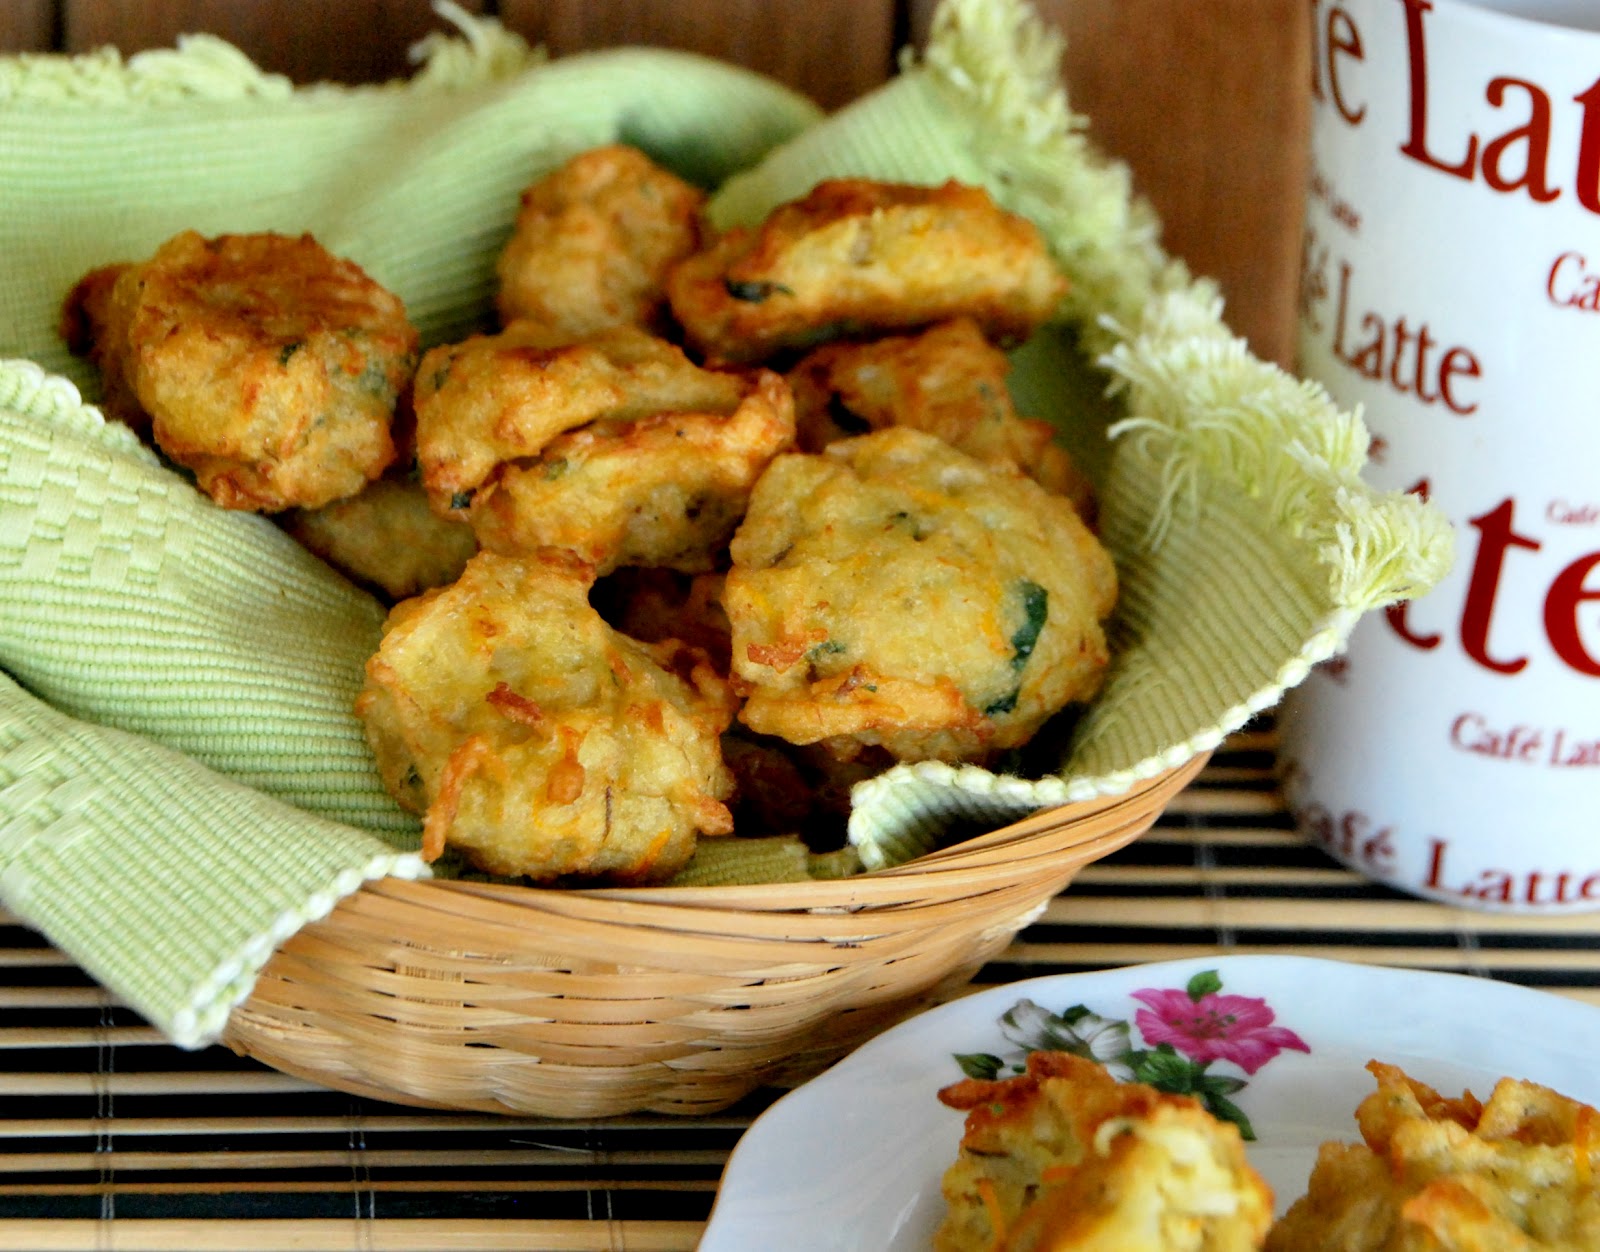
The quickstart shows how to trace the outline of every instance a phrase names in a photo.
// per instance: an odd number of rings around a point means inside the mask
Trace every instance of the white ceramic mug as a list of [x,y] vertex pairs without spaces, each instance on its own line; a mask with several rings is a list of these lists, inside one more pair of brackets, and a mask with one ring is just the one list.
[[1455,569],[1426,597],[1361,622],[1345,655],[1314,673],[1286,702],[1281,717],[1285,792],[1300,827],[1334,855],[1369,876],[1421,895],[1479,908],[1545,912],[1600,909],[1600,3],[1595,0],[1311,0],[1316,33],[1310,192],[1300,311],[1300,368],[1346,406],[1361,405],[1373,436],[1371,480],[1384,487],[1425,492],[1458,527]]

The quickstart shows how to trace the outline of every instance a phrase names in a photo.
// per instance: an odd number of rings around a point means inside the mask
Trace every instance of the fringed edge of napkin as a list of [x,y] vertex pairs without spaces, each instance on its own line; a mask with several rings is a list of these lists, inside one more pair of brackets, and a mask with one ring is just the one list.
[[[1296,536],[1313,532],[1319,556],[1332,575],[1332,593],[1338,606],[1364,610],[1417,594],[1438,582],[1451,563],[1453,534],[1445,518],[1414,497],[1375,492],[1359,479],[1370,439],[1358,413],[1339,411],[1323,388],[1257,359],[1222,321],[1222,300],[1211,281],[1193,278],[1159,243],[1160,223],[1151,206],[1134,192],[1127,167],[1101,153],[1085,134],[1086,120],[1072,112],[1058,71],[1064,40],[1021,0],[946,0],[938,7],[921,62],[910,51],[902,58],[905,72],[927,72],[974,122],[979,158],[991,177],[997,199],[1039,226],[1074,281],[1060,319],[1075,324],[1083,350],[1113,377],[1113,390],[1126,392],[1131,418],[1110,427],[1112,439],[1134,435],[1160,447],[1166,480],[1159,517],[1163,529],[1201,474],[1233,478]],[[1331,513],[1312,505],[1331,490],[1338,505]]]
[[1454,533],[1445,516],[1413,495],[1375,491],[1358,477],[1370,442],[1359,414],[1338,411],[1320,385],[1300,381],[1256,357],[1220,320],[1220,300],[1202,286],[1154,297],[1142,319],[1145,330],[1101,357],[1131,415],[1110,428],[1113,438],[1130,443],[1127,453],[1159,467],[1159,493],[1144,540],[1152,552],[1202,507],[1202,483],[1226,481],[1259,506],[1266,525],[1292,537],[1319,563],[1326,581],[1327,612],[1266,681],[1219,715],[1212,723],[1121,770],[1074,778],[1069,761],[1060,775],[1031,779],[931,761],[901,765],[855,786],[848,836],[868,869],[884,868],[934,849],[939,831],[954,822],[1013,820],[1037,809],[1114,795],[1215,747],[1305,678],[1313,666],[1341,652],[1362,613],[1422,593],[1442,579],[1453,559]]
[[1213,721],[1124,769],[1074,778],[1070,760],[1060,774],[1036,779],[935,762],[904,764],[855,786],[848,835],[867,869],[883,868],[926,853],[953,821],[999,823],[1044,808],[1118,794],[1217,746],[1343,647],[1362,612],[1424,592],[1443,576],[1453,560],[1453,531],[1444,516],[1414,496],[1377,492],[1359,479],[1370,441],[1360,414],[1339,411],[1323,389],[1258,359],[1223,323],[1221,298],[1211,281],[1194,278],[1159,246],[1159,219],[1133,191],[1127,169],[1096,150],[1068,105],[1058,69],[1063,43],[1021,0],[947,0],[939,7],[923,57],[905,56],[904,71],[929,75],[960,115],[975,116],[976,153],[998,202],[1038,224],[1074,282],[1059,317],[1073,326],[1081,352],[1110,375],[1110,389],[1129,414],[1107,431],[1124,455],[1158,465],[1160,490],[1144,540],[1152,551],[1201,504],[1201,482],[1227,482],[1259,506],[1267,524],[1295,537],[1323,570],[1328,608],[1271,676]]
[[1060,69],[1065,40],[1021,0],[946,0],[937,8],[921,59],[909,50],[902,56],[902,72],[922,71],[972,124],[976,157],[990,176],[992,194],[1007,208],[1031,220],[1042,230],[1073,282],[1057,318],[1076,325],[1087,353],[1094,355],[1115,343],[1115,326],[1137,327],[1142,313],[1159,294],[1196,285],[1211,291],[1210,280],[1195,280],[1182,261],[1167,255],[1159,243],[1161,224],[1153,207],[1134,190],[1128,166],[1097,149],[1086,132],[1088,120],[1072,111]]
[[1138,451],[1161,466],[1161,490],[1147,539],[1151,549],[1159,546],[1170,526],[1198,509],[1201,479],[1230,481],[1248,498],[1260,503],[1268,521],[1312,550],[1327,573],[1330,599],[1337,608],[1362,612],[1423,593],[1443,578],[1453,560],[1454,534],[1447,517],[1415,495],[1374,490],[1360,478],[1371,440],[1359,412],[1339,410],[1319,383],[1299,380],[1257,357],[1222,323],[1220,298],[1196,289],[1157,297],[1144,314],[1142,334],[1124,340],[1099,361],[1114,376],[1113,390],[1125,393],[1128,417],[1111,426],[1109,436],[1139,444]]
[[0,104],[85,105],[161,105],[207,100],[285,100],[292,96],[395,90],[446,91],[511,79],[546,62],[547,54],[492,18],[472,15],[450,0],[434,0],[433,11],[460,33],[432,32],[410,47],[410,60],[419,68],[408,78],[381,83],[354,85],[323,83],[297,88],[287,77],[263,70],[235,46],[211,34],[179,35],[175,48],[149,49],[126,58],[115,48],[105,47],[81,54],[25,53],[0,58]]

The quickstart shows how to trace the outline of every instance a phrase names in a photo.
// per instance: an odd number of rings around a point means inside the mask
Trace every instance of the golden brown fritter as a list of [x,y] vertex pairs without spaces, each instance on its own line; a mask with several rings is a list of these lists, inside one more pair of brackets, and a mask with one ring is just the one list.
[[[309,235],[292,237],[268,233],[204,237],[190,230],[170,239],[149,259],[119,274],[110,299],[116,326],[126,310],[126,353],[121,368],[141,407],[150,415],[153,439],[166,455],[195,473],[199,486],[226,508],[266,511],[318,506],[356,493],[395,460],[390,428],[398,397],[410,381],[418,340],[400,301],[351,262],[330,254]],[[116,351],[116,334],[107,338],[107,351]]]
[[479,546],[470,525],[438,516],[431,508],[420,483],[408,472],[385,475],[355,495],[314,510],[294,510],[281,516],[281,524],[298,542],[354,580],[380,591],[389,601],[397,601],[454,581]]
[[750,387],[745,377],[698,368],[676,346],[633,327],[611,327],[574,343],[570,336],[532,321],[518,321],[498,334],[474,336],[461,343],[434,348],[424,355],[418,370],[415,391],[417,459],[423,482],[436,509],[444,513],[466,511],[474,494],[500,465],[534,457],[557,435],[595,421],[630,421],[666,412],[733,412]]
[[113,264],[95,269],[79,280],[64,302],[59,330],[71,353],[88,359],[99,372],[101,383],[100,408],[107,417],[126,424],[148,441],[151,421],[134,392],[126,370],[129,358],[127,334],[131,311],[126,298],[137,289],[130,285],[123,289],[124,301],[118,302],[115,297],[117,281],[130,266],[126,264]]
[[621,323],[661,330],[665,306],[665,276],[670,267],[699,248],[704,193],[657,165],[636,148],[612,144],[584,152],[524,190],[513,234],[497,263],[498,307],[503,322],[530,317],[576,338]]
[[1451,1100],[1394,1066],[1373,1061],[1368,1064],[1379,1086],[1356,1110],[1363,1143],[1323,1143],[1306,1193],[1271,1230],[1265,1245],[1269,1252],[1532,1252],[1536,1249],[1590,1252],[1600,1247],[1600,1113],[1536,1083],[1502,1078],[1485,1104],[1469,1093]]
[[913,327],[963,315],[970,316],[997,342],[1018,342],[1053,314],[1068,286],[1038,230],[1025,219],[999,208],[985,190],[952,182],[928,187],[853,179],[822,181],[804,198],[776,208],[758,228],[734,228],[712,246],[676,266],[667,279],[670,305],[692,345],[712,360],[753,363],[784,349],[809,347],[837,337]]
[[1032,1052],[1024,1075],[996,1081],[969,1079],[940,1091],[941,1102],[968,1112],[959,1155],[942,1179],[948,1214],[933,1240],[935,1252],[1245,1252],[1257,1248],[1273,1214],[1271,1190],[1247,1162],[1238,1128],[1213,1117],[1192,1097],[1165,1094],[1143,1084],[1119,1084],[1092,1060],[1060,1052]]
[[722,754],[734,783],[728,802],[738,830],[745,835],[799,834],[814,822],[815,797],[812,785],[793,758],[793,749],[782,741],[753,735],[736,725],[722,736]]
[[897,425],[925,431],[983,462],[1022,470],[1052,492],[1069,497],[1083,517],[1093,516],[1093,490],[1065,450],[1054,443],[1054,430],[1047,422],[1018,417],[1005,381],[1011,363],[1003,352],[990,343],[973,320],[962,316],[913,334],[828,344],[809,353],[786,374],[795,395],[798,446],[814,453],[837,439]]
[[717,744],[734,711],[727,685],[697,650],[674,642],[647,646],[607,627],[587,601],[593,571],[566,558],[518,559],[480,552],[455,583],[401,603],[392,610],[357,704],[386,786],[402,805],[425,815],[423,852],[430,860],[452,845],[485,872],[546,880],[574,874],[637,882],[667,879],[691,856],[697,834],[730,834],[732,819],[722,801],[731,786]]
[[536,456],[501,465],[476,492],[465,515],[485,549],[511,554],[561,547],[606,573],[620,565],[663,566],[687,572],[710,571],[744,513],[752,486],[771,460],[794,442],[792,395],[780,375],[760,370],[732,410],[697,412],[672,411],[633,418],[599,420],[554,437]]
[[623,633],[644,642],[656,643],[671,639],[688,643],[704,651],[720,674],[728,674],[731,649],[731,629],[720,601],[725,576],[711,571],[690,576],[665,568],[624,567],[597,582],[590,600],[609,624]]
[[758,482],[745,520],[733,539],[723,602],[733,628],[733,670],[748,698],[740,718],[750,729],[798,743],[824,743],[847,761],[859,745],[880,745],[898,759],[978,760],[1024,742],[1052,713],[1095,694],[1109,659],[1102,628],[1117,595],[1114,563],[1069,504],[1019,473],[983,464],[920,431],[895,427],[830,445],[821,455],[786,454],[776,459]]

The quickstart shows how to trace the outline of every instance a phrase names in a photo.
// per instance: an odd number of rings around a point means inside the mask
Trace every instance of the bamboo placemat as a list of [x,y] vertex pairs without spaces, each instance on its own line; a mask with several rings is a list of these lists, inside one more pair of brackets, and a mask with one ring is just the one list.
[[[721,1169],[744,1128],[779,1092],[763,1093],[718,1116],[690,1119],[647,1116],[576,1123],[428,1112],[346,1096],[275,1073],[220,1048],[191,1054],[173,1048],[38,936],[0,913],[0,1246],[9,1249],[348,1249],[364,1252],[405,1249],[687,1250],[694,1247],[711,1206]],[[974,984],[979,987],[1036,975],[1222,953],[1293,953],[1496,977],[1600,1004],[1600,916],[1533,920],[1454,910],[1399,895],[1345,870],[1294,833],[1273,779],[1274,734],[1267,722],[1230,739],[1146,837],[1088,870]]]

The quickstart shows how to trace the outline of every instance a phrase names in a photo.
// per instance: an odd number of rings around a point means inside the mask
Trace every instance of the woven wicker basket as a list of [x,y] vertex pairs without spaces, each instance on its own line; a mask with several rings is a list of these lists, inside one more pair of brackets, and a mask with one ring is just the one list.
[[249,999],[234,1011],[224,1040],[236,1050],[280,1070],[361,1095],[426,1106],[586,1118],[642,1111],[695,1114],[720,1110],[758,1086],[800,1083],[873,1034],[963,985],[1066,885],[1078,869],[1137,838],[1204,763],[1203,755],[1114,797],[1055,808],[899,867],[844,880],[765,886],[561,891],[476,883],[385,880],[367,886],[288,941],[269,962]]

